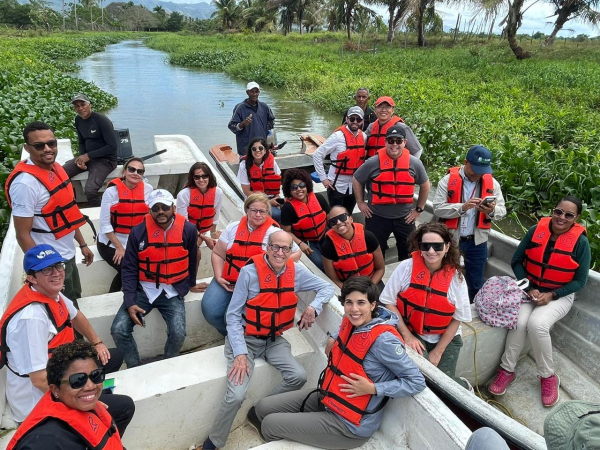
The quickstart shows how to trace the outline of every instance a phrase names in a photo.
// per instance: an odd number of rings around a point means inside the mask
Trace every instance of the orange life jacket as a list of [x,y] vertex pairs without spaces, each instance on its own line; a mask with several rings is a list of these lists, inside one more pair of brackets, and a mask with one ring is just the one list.
[[144,183],[141,182],[132,189],[128,188],[124,182],[120,179],[114,179],[108,183],[108,186],[115,186],[118,192],[118,203],[110,207],[110,222],[115,232],[129,234],[132,228],[142,222],[149,209],[145,201],[145,190]]
[[239,272],[248,260],[252,256],[264,253],[262,249],[263,241],[267,231],[271,225],[276,226],[278,225],[269,215],[266,221],[262,225],[250,232],[248,228],[248,221],[247,216],[244,216],[238,225],[233,245],[227,250],[223,270],[222,277],[231,283],[235,283],[239,277]]
[[45,219],[50,231],[34,228],[31,229],[32,232],[41,233],[53,233],[56,239],[59,239],[82,226],[86,220],[77,206],[74,191],[70,179],[62,167],[56,161],[52,166],[52,170],[47,170],[35,165],[27,164],[26,161],[20,161],[8,177],[5,187],[5,192],[8,203],[11,208],[10,187],[16,176],[22,173],[29,173],[42,183],[49,192],[50,198],[39,214],[34,215]]
[[326,224],[326,214],[323,210],[315,194],[311,192],[307,194],[308,198],[307,204],[294,198],[288,200],[293,207],[298,217],[298,221],[291,225],[292,233],[304,241],[319,241],[325,232]]
[[17,447],[23,437],[50,418],[58,419],[66,424],[79,436],[86,442],[86,447],[95,450],[123,450],[123,445],[116,425],[105,407],[99,401],[93,411],[81,411],[67,406],[61,402],[52,400],[51,392],[47,391],[26,419],[19,427],[7,446],[7,450],[12,450]]
[[415,180],[409,171],[410,159],[410,152],[405,148],[400,157],[395,160],[388,156],[385,148],[378,150],[380,172],[372,181],[372,204],[402,204],[413,203],[413,199],[415,187]]
[[[250,187],[253,192],[263,192],[269,196],[276,196],[280,194],[281,180],[281,175],[276,175],[274,168],[275,160],[273,155],[270,153],[265,158],[263,162],[262,168],[255,164],[254,163],[250,169]],[[246,161],[247,162],[246,156],[241,159]]]
[[433,278],[419,251],[412,253],[413,266],[409,288],[403,292],[397,293],[397,306],[402,318],[411,330],[418,334],[443,334],[452,320],[456,307],[447,300],[447,293],[457,269],[449,267],[444,267],[434,273]]
[[263,254],[259,254],[250,258],[246,264],[255,264],[259,283],[259,294],[255,297],[246,301],[244,317],[245,323],[245,334],[252,336],[268,336],[273,340],[285,331],[293,326],[298,299],[294,291],[295,279],[295,268],[293,260],[287,259],[284,273],[279,277],[266,262]]
[[166,240],[164,236],[165,231],[157,225],[149,213],[145,218],[145,222],[148,238],[148,243],[146,248],[138,253],[139,281],[155,282],[157,288],[162,283],[171,285],[180,281],[189,276],[189,271],[196,268],[189,268],[189,251],[184,247],[183,236],[185,221],[184,217],[178,214],[174,214],[174,222],[167,232]]
[[547,262],[544,261],[544,254],[551,237],[550,224],[552,218],[546,217],[540,220],[535,230],[530,243],[525,252],[524,266],[528,279],[537,286],[552,289],[557,289],[572,281],[579,264],[574,258],[574,248],[580,236],[586,233],[586,228],[576,222],[570,230],[562,234],[557,238],[553,249]]
[[362,165],[365,159],[365,143],[364,136],[361,130],[358,130],[358,134],[354,136],[347,126],[343,125],[334,131],[341,131],[344,135],[346,146],[346,150],[339,152],[336,160],[332,159],[331,163],[335,168],[336,177],[339,175],[353,175],[356,170]]
[[373,411],[367,411],[366,409],[373,395],[363,395],[353,398],[348,398],[346,392],[342,392],[339,384],[348,384],[341,376],[350,377],[351,373],[359,375],[371,381],[363,368],[363,361],[370,348],[382,333],[389,332],[395,335],[403,342],[402,338],[394,326],[382,324],[374,326],[367,331],[354,333],[355,328],[345,316],[340,327],[339,334],[331,350],[327,366],[319,383],[319,391],[322,396],[321,402],[325,406],[353,424],[360,426],[360,421],[364,415],[376,413],[382,409],[387,402],[387,397]]
[[[447,203],[463,203],[462,196],[463,180],[459,172],[460,167],[449,168],[448,172],[450,175],[448,182]],[[481,191],[480,196],[482,199],[488,196],[493,195],[494,191],[493,186],[493,178],[491,174],[484,174],[481,179]],[[487,217],[484,213],[477,211],[477,215],[476,226],[481,229],[490,229],[492,220]],[[450,219],[439,219],[450,229],[457,229],[458,227],[459,218],[454,218]]]
[[197,187],[190,187],[190,203],[187,210],[188,214],[188,220],[196,226],[199,232],[203,233],[211,229],[213,225],[214,218],[216,214],[215,203],[216,187],[210,188],[203,195]]
[[359,223],[353,223],[354,235],[351,240],[347,240],[332,229],[327,232],[334,245],[338,257],[338,261],[333,261],[333,266],[338,278],[343,281],[353,276],[362,275],[371,277],[375,269],[373,254],[368,252],[365,237],[364,226]]
[[378,119],[373,124],[371,131],[371,133],[367,139],[366,144],[366,159],[370,158],[376,154],[378,150],[385,147],[385,137],[387,132],[389,128],[399,122],[405,123],[403,119],[397,116],[392,116],[390,120],[385,124],[381,127]]
[[[33,303],[38,303],[43,304],[52,323],[56,329],[57,333],[48,343],[48,355],[50,357],[54,349],[63,344],[74,341],[74,333],[66,304],[60,296],[58,301],[50,298],[34,290],[26,283],[17,293],[6,309],[0,321],[0,368],[8,364],[7,355],[10,350],[7,344],[7,328],[10,321],[15,315],[24,308]],[[28,375],[21,375],[8,368],[17,375],[23,377],[28,377]]]

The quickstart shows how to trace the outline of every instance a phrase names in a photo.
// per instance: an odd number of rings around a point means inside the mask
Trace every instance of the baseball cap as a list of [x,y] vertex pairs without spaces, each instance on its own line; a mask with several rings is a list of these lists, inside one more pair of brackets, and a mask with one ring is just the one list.
[[478,174],[492,174],[493,172],[491,165],[492,155],[490,151],[485,147],[480,145],[473,145],[469,150],[467,154],[466,159],[471,165],[474,172]]
[[74,95],[71,101],[71,103],[74,103],[76,101],[83,101],[89,103],[90,103],[90,101],[86,95],[81,93],[78,93]]
[[173,197],[171,193],[164,189],[156,189],[150,193],[148,206],[151,208],[157,203],[161,203],[168,206],[172,206],[175,202]]
[[544,436],[548,450],[591,450],[600,448],[600,404],[581,401],[569,401],[555,407],[553,411],[548,414],[544,423]]
[[364,113],[361,107],[357,106],[352,106],[354,107],[349,108],[347,112],[347,117],[349,117],[353,115],[358,115],[362,120],[364,117]]
[[391,97],[387,96],[381,96],[383,97],[379,97],[375,103],[375,106],[378,106],[383,103],[388,103],[390,106],[395,107],[395,105],[394,101]]
[[399,137],[403,139],[406,139],[406,134],[403,127],[400,125],[394,125],[388,129],[386,135],[386,139],[390,137]]
[[253,90],[251,89],[256,88],[260,89],[260,87],[257,82],[252,81],[247,84],[246,90]]
[[25,254],[23,264],[24,269],[26,273],[33,271],[39,271],[54,264],[67,261],[67,259],[63,258],[53,247],[47,244],[40,244],[29,249]]

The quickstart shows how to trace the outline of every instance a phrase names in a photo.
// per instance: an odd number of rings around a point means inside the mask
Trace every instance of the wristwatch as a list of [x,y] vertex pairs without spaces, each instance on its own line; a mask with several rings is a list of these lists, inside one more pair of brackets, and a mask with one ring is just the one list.
[[552,298],[553,300],[557,300],[559,297],[556,292],[557,291],[552,291],[551,294],[552,294]]
[[421,213],[425,210],[424,209],[418,206],[415,208],[416,212]]

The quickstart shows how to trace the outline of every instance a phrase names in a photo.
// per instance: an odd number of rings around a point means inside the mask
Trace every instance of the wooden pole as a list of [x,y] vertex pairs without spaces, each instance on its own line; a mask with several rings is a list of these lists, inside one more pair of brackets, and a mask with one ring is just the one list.
[[456,26],[455,24],[454,38],[454,42],[456,42],[458,31],[460,26],[461,16],[462,15],[458,14],[457,19]]

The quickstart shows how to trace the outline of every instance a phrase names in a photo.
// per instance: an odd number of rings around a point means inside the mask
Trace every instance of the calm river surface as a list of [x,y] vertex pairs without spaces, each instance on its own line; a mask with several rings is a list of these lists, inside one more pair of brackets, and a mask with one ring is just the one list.
[[[146,48],[141,41],[124,41],[118,44],[107,46],[104,52],[94,54],[77,62],[82,67],[77,76],[118,97],[118,106],[106,112],[117,128],[129,128],[135,156],[152,153],[153,147],[153,136],[160,134],[184,134],[190,136],[201,150],[207,154],[210,147],[222,143],[230,144],[235,151],[235,135],[227,128],[234,106],[246,97],[245,87],[248,80],[234,79],[223,73],[177,67],[168,63],[166,53]],[[282,153],[297,153],[301,148],[299,134],[310,132],[327,137],[340,123],[341,115],[317,110],[309,104],[290,97],[280,90],[265,86],[261,90],[260,99],[271,107],[276,118],[275,126],[278,142],[289,141]]]

